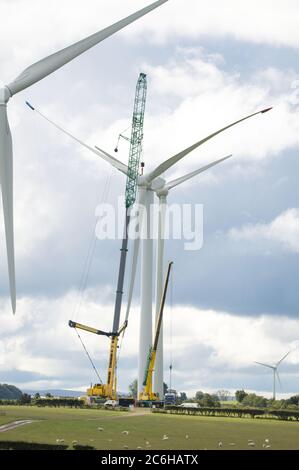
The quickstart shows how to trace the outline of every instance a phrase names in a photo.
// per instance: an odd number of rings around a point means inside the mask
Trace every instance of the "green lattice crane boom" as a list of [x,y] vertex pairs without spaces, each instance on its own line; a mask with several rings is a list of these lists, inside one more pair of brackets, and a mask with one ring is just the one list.
[[134,204],[136,197],[138,176],[139,172],[140,160],[142,152],[143,134],[144,119],[147,90],[147,81],[146,74],[142,73],[141,72],[137,83],[132,121],[132,128],[130,142],[130,151],[128,165],[128,172],[126,184],[126,192],[125,196],[126,204],[126,208],[130,207]]
[[130,209],[135,202],[138,182],[140,160],[142,152],[143,134],[144,119],[147,90],[147,81],[146,74],[141,72],[137,82],[132,121],[131,139],[121,136],[130,141],[130,149],[128,165],[128,171],[126,183],[125,203],[126,207],[126,214],[124,234],[122,244],[116,297],[113,327],[113,332],[117,332],[119,329],[119,325],[121,309],[125,271],[128,246],[128,229],[130,221]]
[[[122,242],[118,275],[113,321],[112,332],[101,331],[83,324],[70,321],[68,326],[84,330],[94,334],[108,336],[110,339],[107,380],[105,384],[101,383],[90,387],[87,391],[87,395],[94,397],[109,398],[115,400],[117,397],[117,379],[116,375],[117,365],[117,355],[118,341],[120,334],[127,328],[127,318],[121,328],[119,328],[126,264],[128,248],[128,231],[130,220],[130,212],[136,198],[139,171],[140,159],[142,152],[143,130],[145,106],[146,102],[147,82],[145,73],[140,73],[136,88],[132,124],[131,139],[120,133],[119,139],[121,137],[130,142],[130,152],[129,157],[125,199],[126,205],[126,213],[124,233]],[[117,152],[117,146],[115,150]]]
[[[121,137],[130,142],[130,148],[126,186],[125,200],[126,212],[124,232],[122,243],[118,276],[112,331],[106,332],[81,324],[72,321],[68,322],[70,327],[81,329],[99,335],[104,335],[110,337],[110,345],[107,380],[105,384],[95,384],[86,391],[89,396],[114,399],[117,399],[117,376],[116,378],[118,341],[120,334],[124,331],[127,326],[127,318],[123,325],[119,329],[126,263],[128,248],[128,229],[130,221],[130,211],[135,201],[138,183],[140,159],[142,152],[143,130],[147,88],[147,81],[145,73],[141,73],[137,82],[132,121],[131,139],[120,133],[119,139]],[[118,151],[117,146],[115,151]]]
[[[140,73],[137,83],[135,95],[130,138],[123,134],[119,134],[118,142],[122,138],[130,142],[130,148],[128,164],[128,169],[126,182],[125,201],[126,212],[124,234],[122,242],[118,279],[112,333],[117,334],[119,327],[122,299],[126,263],[128,240],[128,229],[130,221],[130,209],[133,205],[136,199],[140,164],[140,159],[142,154],[143,134],[144,119],[147,93],[147,79],[146,74]],[[114,152],[118,152],[118,143],[117,145]]]
[[132,127],[130,143],[130,148],[126,186],[125,200],[126,210],[124,234],[122,243],[118,279],[115,304],[112,332],[108,371],[108,380],[110,372],[110,383],[113,383],[111,396],[116,396],[116,379],[118,336],[124,331],[127,325],[127,318],[124,324],[119,330],[123,291],[126,263],[128,248],[128,229],[130,221],[130,212],[136,198],[137,187],[138,181],[140,160],[142,152],[143,132],[145,108],[146,103],[147,85],[146,75],[141,73],[138,80],[136,88],[132,121]]

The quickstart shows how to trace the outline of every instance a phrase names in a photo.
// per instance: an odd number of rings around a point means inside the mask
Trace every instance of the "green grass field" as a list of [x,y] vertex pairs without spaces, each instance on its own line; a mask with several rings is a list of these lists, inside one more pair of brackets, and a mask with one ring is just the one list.
[[[37,420],[32,423],[12,430],[0,433],[0,440],[21,441],[40,443],[56,444],[56,439],[64,439],[64,444],[71,445],[74,440],[83,445],[89,445],[99,449],[108,450],[125,449],[124,445],[133,450],[138,448],[158,450],[177,449],[188,450],[219,449],[219,440],[223,443],[222,449],[263,449],[263,443],[269,438],[272,450],[289,449],[299,449],[299,424],[292,422],[283,422],[272,420],[202,417],[163,415],[146,413],[142,411],[132,412],[120,412],[96,410],[79,410],[63,408],[59,409],[9,406],[0,408],[0,425],[22,419],[28,419]],[[248,440],[254,440],[256,447],[248,447]],[[129,435],[124,435],[121,431],[129,431]],[[168,436],[168,440],[163,440],[164,433]],[[100,426],[104,431],[97,430]]]

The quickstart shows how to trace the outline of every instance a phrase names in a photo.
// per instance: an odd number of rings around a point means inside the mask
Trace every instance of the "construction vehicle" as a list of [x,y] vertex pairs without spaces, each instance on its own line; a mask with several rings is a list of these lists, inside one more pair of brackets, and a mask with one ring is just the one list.
[[[117,353],[119,336],[123,333],[127,326],[128,322],[127,317],[121,328],[119,328],[126,263],[128,248],[128,231],[130,220],[131,209],[136,200],[137,184],[139,175],[140,163],[140,158],[142,153],[143,131],[145,109],[147,89],[147,81],[146,74],[141,73],[138,79],[136,90],[131,130],[131,138],[126,137],[120,133],[121,137],[130,142],[130,149],[126,184],[125,201],[126,208],[124,234],[122,242],[116,296],[114,312],[113,326],[111,332],[106,332],[69,320],[69,327],[83,330],[91,333],[111,338],[108,365],[107,382],[93,385],[87,391],[87,396],[113,400],[117,400],[117,379],[116,375],[117,365]],[[94,370],[95,368],[91,360]],[[115,151],[119,150],[116,147]],[[84,348],[86,349],[81,339]]]
[[92,397],[96,397],[105,399],[108,398],[111,400],[117,400],[116,386],[117,388],[116,371],[117,349],[119,335],[123,332],[126,327],[126,322],[118,332],[105,332],[70,320],[69,325],[70,327],[86,331],[95,334],[111,338],[109,360],[108,367],[107,380],[106,384],[96,384],[87,389],[87,396]]
[[152,347],[150,347],[148,355],[143,384],[144,389],[139,395],[137,405],[143,407],[151,407],[153,406],[160,407],[164,405],[164,401],[160,399],[159,395],[153,392],[153,374],[155,366],[156,355],[161,327],[163,315],[169,281],[171,271],[173,262],[169,262],[165,280],[161,300],[159,311],[158,319],[156,324],[156,328],[154,340]]
[[164,405],[167,406],[176,405],[177,403],[177,394],[176,390],[170,389],[168,389],[164,396]]

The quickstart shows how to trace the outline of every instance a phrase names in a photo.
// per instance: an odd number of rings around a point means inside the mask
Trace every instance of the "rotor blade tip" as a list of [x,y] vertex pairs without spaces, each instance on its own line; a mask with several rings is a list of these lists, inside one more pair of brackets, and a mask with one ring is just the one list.
[[34,111],[36,109],[27,101],[25,102],[28,107],[32,110]]
[[266,113],[272,110],[273,108],[274,107],[271,107],[267,108],[261,111],[262,114]]

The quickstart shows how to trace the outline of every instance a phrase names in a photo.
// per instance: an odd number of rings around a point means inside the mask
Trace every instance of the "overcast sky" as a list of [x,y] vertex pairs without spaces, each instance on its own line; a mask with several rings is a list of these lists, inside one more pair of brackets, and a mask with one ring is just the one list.
[[[12,315],[9,300],[2,211],[0,217],[0,381],[12,383],[25,389],[57,388],[84,389],[95,378],[74,331],[66,325],[70,318],[103,329],[111,329],[120,242],[98,241],[83,298],[78,295],[83,268],[96,221],[95,210],[99,202],[117,203],[117,197],[124,192],[124,177],[50,126],[25,106],[25,100],[29,100],[47,115],[87,142],[113,152],[118,134],[130,125],[136,80],[141,71],[148,74],[148,94],[144,142],[144,158],[148,169],[227,123],[263,108],[274,106],[272,113],[261,115],[218,137],[189,156],[165,175],[169,178],[180,176],[214,159],[233,153],[232,159],[170,192],[169,203],[204,204],[204,245],[199,252],[186,252],[181,241],[167,242],[166,257],[175,261],[172,307],[169,301],[165,313],[165,378],[167,383],[170,355],[173,359],[173,386],[181,391],[229,389],[243,388],[269,394],[272,386],[271,373],[255,365],[254,360],[275,363],[289,350],[293,350],[281,367],[282,394],[299,392],[299,324],[298,320],[299,236],[298,150],[299,146],[299,8],[296,0],[240,2],[236,0],[170,0],[167,4],[96,47],[44,80],[14,97],[9,104],[9,116],[14,139],[16,268],[18,300],[16,317]],[[31,63],[102,28],[148,4],[151,0],[92,0],[80,1],[0,0],[0,16],[5,19],[0,28],[0,81],[6,84]],[[137,284],[129,328],[122,347],[119,369],[119,388],[124,391],[136,376],[139,314],[139,289]],[[102,376],[106,376],[108,343],[105,339],[82,334]],[[118,157],[126,163],[129,148],[123,141]]]

